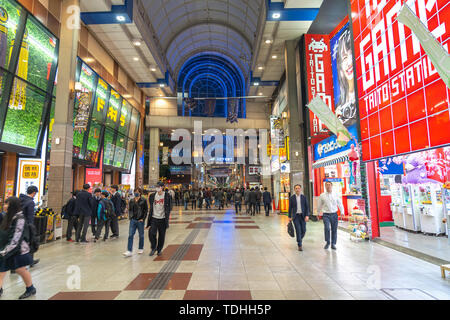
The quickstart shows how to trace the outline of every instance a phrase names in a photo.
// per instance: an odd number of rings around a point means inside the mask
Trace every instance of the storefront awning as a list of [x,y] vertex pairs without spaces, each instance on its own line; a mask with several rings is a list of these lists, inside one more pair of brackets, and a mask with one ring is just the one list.
[[343,162],[348,161],[348,157],[349,149],[345,151],[341,152],[326,158],[317,161],[313,163],[313,169],[314,169],[327,166],[332,165]]

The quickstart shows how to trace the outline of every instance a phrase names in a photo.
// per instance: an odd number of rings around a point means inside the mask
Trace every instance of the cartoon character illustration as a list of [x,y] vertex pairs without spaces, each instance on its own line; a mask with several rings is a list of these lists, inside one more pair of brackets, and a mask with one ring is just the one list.
[[313,38],[312,41],[309,45],[309,50],[312,51],[316,53],[321,53],[328,50],[328,46],[325,43],[323,38],[319,41],[315,41]]

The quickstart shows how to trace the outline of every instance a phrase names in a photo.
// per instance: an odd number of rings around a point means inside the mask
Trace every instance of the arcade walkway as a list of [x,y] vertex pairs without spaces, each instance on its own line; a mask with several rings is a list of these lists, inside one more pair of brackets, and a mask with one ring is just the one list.
[[[165,248],[162,256],[148,257],[149,245],[146,235],[145,254],[137,255],[137,235],[135,240],[134,255],[127,259],[121,255],[125,251],[128,232],[128,222],[121,222],[120,239],[95,243],[77,244],[60,241],[42,247],[36,256],[42,260],[31,272],[38,292],[35,299],[279,299],[450,299],[450,280],[441,280],[439,267],[372,242],[352,242],[346,233],[339,231],[337,251],[323,249],[323,226],[321,222],[308,222],[303,252],[298,252],[295,241],[286,234],[287,217],[278,215],[249,217],[241,215],[236,216],[233,211],[186,211],[178,208],[173,211]],[[7,275],[2,299],[16,299],[25,289],[17,275]],[[81,276],[78,290],[72,286],[78,283],[73,271],[79,268]],[[371,289],[379,274],[379,289]]]

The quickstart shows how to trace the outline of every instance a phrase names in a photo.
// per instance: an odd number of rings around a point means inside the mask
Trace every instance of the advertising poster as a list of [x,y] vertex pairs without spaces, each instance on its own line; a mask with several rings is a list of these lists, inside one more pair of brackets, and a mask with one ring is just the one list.
[[12,180],[7,180],[5,186],[5,200],[14,195],[14,181]]
[[39,191],[34,200],[39,205],[41,200],[42,195],[44,179],[44,161],[40,159],[33,159],[19,158],[19,167],[17,181],[18,181],[17,188],[16,196],[18,196],[22,193],[25,194],[28,187],[33,185],[37,187]]
[[[358,84],[359,110],[361,122],[361,136],[363,160],[367,161],[445,145],[450,142],[449,90],[416,37],[408,27],[396,20],[404,1],[376,1],[370,6],[369,2],[353,1],[351,5],[357,78]],[[447,1],[408,1],[408,6],[448,53],[450,10]]]
[[349,127],[357,122],[356,93],[354,83],[353,57],[352,52],[352,40],[348,22],[330,41],[332,70],[333,76],[333,81],[335,113],[339,120],[343,123],[345,127]]

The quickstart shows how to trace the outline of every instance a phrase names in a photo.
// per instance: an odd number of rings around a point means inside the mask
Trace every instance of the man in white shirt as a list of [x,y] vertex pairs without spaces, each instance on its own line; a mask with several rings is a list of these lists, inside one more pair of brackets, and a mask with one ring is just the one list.
[[330,225],[331,227],[331,249],[336,250],[337,235],[338,219],[337,211],[339,206],[342,215],[344,212],[344,208],[341,200],[337,196],[332,193],[332,183],[328,181],[325,185],[326,192],[322,193],[319,198],[318,205],[318,212],[323,212],[323,218],[325,237],[326,244],[324,249],[328,249],[330,245]]

